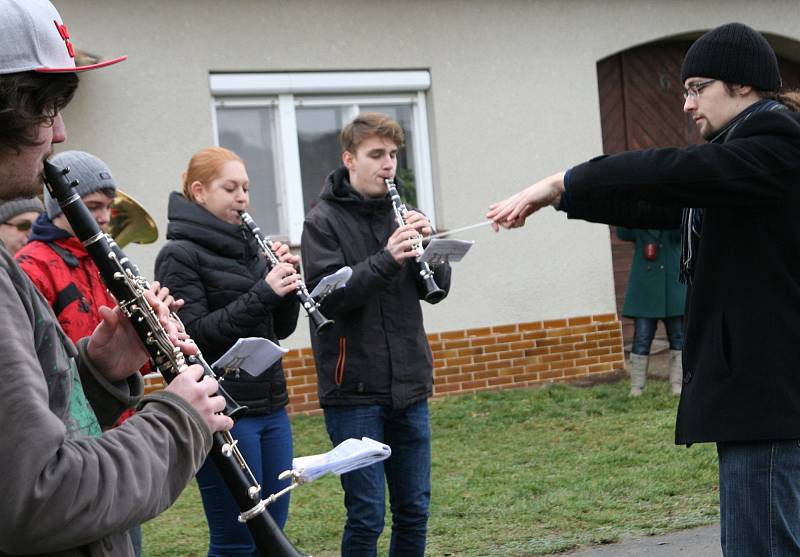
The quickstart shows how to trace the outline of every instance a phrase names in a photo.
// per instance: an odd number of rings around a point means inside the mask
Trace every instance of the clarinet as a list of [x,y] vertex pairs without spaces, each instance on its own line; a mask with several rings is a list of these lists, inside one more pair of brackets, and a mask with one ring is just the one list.
[[[76,236],[81,241],[98,268],[105,285],[118,301],[120,309],[130,320],[152,359],[168,384],[188,365],[199,364],[205,375],[217,378],[213,371],[200,354],[185,357],[179,349],[173,346],[167,334],[144,295],[150,285],[139,273],[138,269],[125,255],[112,238],[101,230],[77,193],[72,189],[79,184],[77,180],[70,182],[67,176],[69,168],[61,169],[46,161],[44,165],[45,184],[53,197],[58,201]],[[261,500],[261,488],[237,446],[237,442],[228,431],[213,433],[213,445],[210,455],[242,512],[238,520],[247,524],[261,557],[306,557],[291,544],[265,509],[270,500]],[[241,406],[220,386],[219,393],[225,399],[226,407],[223,413],[236,421],[247,409]]]
[[[309,293],[303,281],[301,279],[296,294],[302,306],[307,313],[315,328],[315,333],[318,334],[335,323],[327,318],[319,311],[319,305]],[[270,238],[263,235],[260,228],[246,211],[239,211],[243,226],[254,238],[267,259],[270,269],[275,267],[280,262],[273,249],[273,244]]]
[[[434,273],[427,262],[418,262],[419,270],[419,274],[424,281],[425,293],[424,300],[432,304],[436,304],[446,297],[447,293],[443,289],[439,288],[434,279]],[[408,210],[399,195],[393,179],[388,178],[383,180],[387,187],[392,202],[395,215],[398,226],[405,226],[405,216]],[[417,253],[417,257],[421,256],[424,251],[422,244],[422,239],[420,235],[412,247]]]

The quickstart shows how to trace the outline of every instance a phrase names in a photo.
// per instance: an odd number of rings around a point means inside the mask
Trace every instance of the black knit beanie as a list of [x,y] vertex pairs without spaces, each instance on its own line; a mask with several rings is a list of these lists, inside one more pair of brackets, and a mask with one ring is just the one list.
[[781,88],[781,79],[775,52],[763,36],[752,28],[740,23],[730,23],[716,28],[708,32],[695,41],[686,53],[681,70],[681,80],[685,82],[688,77],[705,77],[717,79],[734,84],[749,85],[763,91],[774,92]]

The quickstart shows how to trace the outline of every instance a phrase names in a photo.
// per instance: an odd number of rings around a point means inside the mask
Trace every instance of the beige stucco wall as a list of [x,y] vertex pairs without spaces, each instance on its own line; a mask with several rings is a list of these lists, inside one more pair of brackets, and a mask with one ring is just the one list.
[[[92,151],[108,162],[123,188],[143,202],[165,229],[167,191],[174,189],[191,152],[212,143],[209,71],[257,71],[429,69],[433,78],[428,103],[438,224],[451,228],[480,221],[490,203],[542,177],[599,153],[602,148],[595,65],[601,58],[636,45],[669,36],[700,31],[728,21],[742,21],[768,33],[800,40],[797,1],[769,2],[769,8],[751,1],[585,1],[377,1],[135,0],[54,0],[79,47],[108,57],[126,52],[131,58],[122,65],[85,75],[75,102],[67,109],[68,147]],[[477,242],[466,260],[456,265],[452,295],[439,306],[426,308],[426,325],[430,332],[615,311],[608,228],[574,221],[547,209],[524,229],[495,235],[486,228],[463,236]],[[149,275],[160,243],[152,247],[131,246],[127,250]],[[286,344],[295,347],[308,345],[308,334],[303,323]]]

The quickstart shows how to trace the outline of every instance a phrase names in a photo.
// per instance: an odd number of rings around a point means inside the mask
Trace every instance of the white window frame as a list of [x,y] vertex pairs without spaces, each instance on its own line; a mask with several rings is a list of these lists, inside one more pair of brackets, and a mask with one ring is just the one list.
[[[276,148],[277,166],[279,218],[287,226],[289,243],[299,245],[304,217],[304,210],[299,149],[295,110],[297,106],[366,106],[378,104],[410,104],[412,112],[413,158],[417,195],[417,204],[435,226],[435,210],[426,99],[425,93],[431,86],[430,72],[424,70],[405,71],[357,72],[233,73],[210,74],[213,143],[218,146],[217,107],[251,107],[266,106],[277,107],[277,136]],[[358,110],[351,110],[351,120]]]

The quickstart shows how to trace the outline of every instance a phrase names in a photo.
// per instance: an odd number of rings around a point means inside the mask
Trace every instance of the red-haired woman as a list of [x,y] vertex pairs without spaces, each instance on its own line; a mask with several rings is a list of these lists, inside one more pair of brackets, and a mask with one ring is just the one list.
[[[168,210],[167,242],[157,257],[155,269],[157,280],[169,287],[174,296],[186,300],[179,314],[192,338],[197,342],[208,362],[213,363],[241,337],[262,337],[275,341],[285,338],[296,328],[299,308],[295,292],[300,278],[296,269],[299,258],[290,254],[287,245],[275,242],[274,247],[281,262],[270,270],[266,259],[253,239],[242,230],[239,212],[249,208],[249,181],[244,162],[232,151],[221,148],[206,148],[193,155],[183,176],[183,191],[171,193]],[[285,407],[289,403],[282,364],[278,362],[262,374],[254,376],[243,370],[225,375],[224,388],[241,404],[249,408],[247,415],[238,422],[231,433],[240,441],[238,445],[263,489],[263,497],[288,485],[277,480],[278,473],[291,468],[292,452],[291,430]],[[210,531],[209,557],[252,556],[257,554],[247,527],[237,521],[239,510],[212,462],[207,460],[197,477]],[[289,498],[285,496],[267,508],[282,529],[288,515]]]

